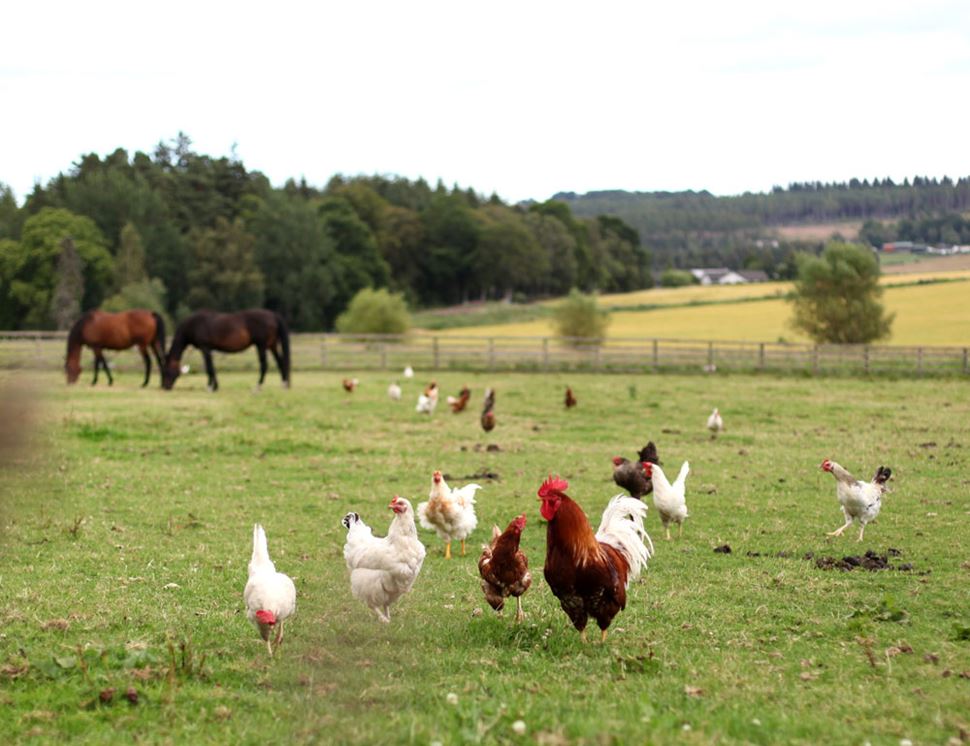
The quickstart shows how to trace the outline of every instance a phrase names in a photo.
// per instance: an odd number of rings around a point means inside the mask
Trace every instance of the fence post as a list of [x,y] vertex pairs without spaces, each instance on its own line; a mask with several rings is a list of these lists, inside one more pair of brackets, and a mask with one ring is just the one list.
[[817,376],[819,371],[819,349],[818,345],[813,345],[812,368],[812,372],[814,376]]
[[970,373],[970,349],[965,347],[963,350],[963,373],[966,374]]
[[758,360],[758,369],[763,371],[765,367],[765,343],[759,343]]
[[322,369],[327,369],[328,365],[328,356],[327,337],[323,336],[320,343],[321,363]]
[[922,376],[923,372],[923,348],[918,346],[917,351],[917,375]]
[[868,375],[870,371],[870,349],[867,344],[864,348],[864,372]]
[[543,366],[546,371],[549,367],[549,361],[548,338],[543,336],[542,345],[543,350],[542,352]]
[[655,370],[659,368],[659,340],[655,338],[652,344],[652,363]]
[[494,370],[495,357],[494,344],[494,338],[489,337],[488,342],[488,366],[490,372]]
[[433,369],[438,371],[439,363],[439,342],[438,337],[433,337]]
[[382,370],[386,370],[387,366],[386,342],[382,341],[380,344],[380,364]]
[[711,340],[708,344],[707,367],[709,371],[713,369],[714,365],[714,344]]

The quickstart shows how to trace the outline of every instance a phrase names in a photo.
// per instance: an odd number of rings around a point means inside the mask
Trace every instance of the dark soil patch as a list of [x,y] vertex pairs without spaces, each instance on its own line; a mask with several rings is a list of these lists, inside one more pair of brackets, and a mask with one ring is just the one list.
[[715,553],[727,554],[731,554],[732,552],[730,545],[726,544],[713,548]]
[[884,553],[880,554],[868,549],[863,555],[848,555],[841,558],[830,556],[822,556],[816,557],[811,552],[804,557],[808,560],[814,560],[816,567],[820,569],[850,571],[857,569],[872,571],[886,570],[913,571],[915,567],[910,563],[891,564],[890,558],[898,557],[902,554],[898,549],[890,548]]

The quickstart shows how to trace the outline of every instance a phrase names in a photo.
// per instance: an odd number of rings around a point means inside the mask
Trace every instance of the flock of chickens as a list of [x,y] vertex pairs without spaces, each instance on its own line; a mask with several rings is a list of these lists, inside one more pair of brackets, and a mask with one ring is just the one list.
[[[595,533],[583,509],[567,494],[568,482],[552,475],[537,489],[541,516],[547,521],[544,579],[584,641],[590,617],[597,623],[604,641],[613,618],[626,606],[626,590],[655,552],[644,525],[648,506],[642,500],[651,493],[667,538],[671,540],[670,524],[677,524],[680,536],[687,516],[686,481],[691,468],[686,460],[671,484],[659,461],[656,445],[651,440],[638,453],[635,461],[619,456],[613,458],[613,480],[631,496],[620,494],[610,499]],[[395,513],[385,537],[377,537],[356,511],[345,514],[342,522],[347,531],[344,555],[353,596],[373,611],[381,622],[390,622],[390,607],[414,586],[427,551],[418,536],[415,515],[423,528],[434,531],[445,544],[444,557],[452,558],[451,542],[460,541],[462,557],[466,552],[466,541],[478,525],[474,499],[481,486],[474,483],[451,489],[440,470],[433,473],[428,498],[414,509],[407,499],[397,496],[387,506]],[[249,620],[256,626],[271,655],[283,639],[283,622],[296,611],[296,589],[290,577],[276,571],[268,552],[265,531],[256,523],[244,599]],[[532,582],[527,558],[519,546],[527,515],[513,517],[504,532],[494,525],[488,546],[484,546],[478,564],[484,598],[499,613],[509,597],[516,598],[516,622],[524,617],[521,598]],[[866,525],[877,518],[892,470],[880,465],[871,481],[858,480],[838,464],[826,458],[820,469],[833,474],[845,524],[828,535],[839,536],[857,520],[862,541]],[[438,387],[433,381],[420,396],[415,410],[429,415],[437,405]],[[488,431],[494,427],[494,390],[486,391],[481,426]],[[455,413],[465,409],[471,392],[465,386],[457,397],[446,398]],[[725,428],[716,408],[706,422],[713,439]],[[577,406],[574,393],[566,388],[565,407]],[[400,387],[394,382],[387,393],[395,400],[401,399]],[[344,388],[351,393],[357,385],[356,379],[344,379]],[[413,370],[406,368],[404,377],[413,377]]]

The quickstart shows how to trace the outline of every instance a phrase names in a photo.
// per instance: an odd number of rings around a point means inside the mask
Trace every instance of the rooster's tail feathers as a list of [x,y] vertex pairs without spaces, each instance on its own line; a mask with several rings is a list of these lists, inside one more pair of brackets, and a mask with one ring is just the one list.
[[629,565],[627,584],[638,576],[645,567],[649,559],[653,554],[653,544],[644,527],[643,522],[647,512],[647,505],[641,501],[624,495],[617,495],[610,502],[604,512],[601,523],[596,535],[596,539],[615,548],[625,557]]
[[251,560],[249,564],[250,575],[256,569],[271,568],[275,569],[269,555],[266,535],[262,526],[258,523],[255,523],[253,531],[253,548]]
[[682,465],[679,473],[675,483],[683,484],[688,476],[690,469],[688,461],[684,461]]

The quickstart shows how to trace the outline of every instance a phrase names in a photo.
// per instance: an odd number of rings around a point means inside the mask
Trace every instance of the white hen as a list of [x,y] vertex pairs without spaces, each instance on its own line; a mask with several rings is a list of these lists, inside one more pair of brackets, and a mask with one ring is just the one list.
[[389,386],[387,392],[390,399],[394,401],[399,401],[402,396],[402,390],[399,384],[392,382]]
[[683,522],[688,516],[685,495],[685,487],[686,479],[689,473],[689,463],[685,460],[675,481],[672,485],[659,465],[648,462],[642,464],[648,477],[652,478],[654,504],[657,509],[666,533],[666,539],[671,540],[669,524],[673,522],[678,524],[679,528],[678,536],[682,536]]
[[345,560],[350,573],[352,595],[376,613],[381,622],[390,622],[390,606],[411,589],[421,569],[426,553],[425,548],[418,538],[412,505],[407,499],[396,496],[388,506],[395,514],[386,537],[374,537],[370,528],[360,518],[359,514],[352,512],[344,516],[342,523],[348,530],[344,551]]
[[474,507],[476,490],[482,489],[480,485],[472,483],[458,489],[450,489],[440,471],[434,471],[432,479],[432,483],[428,501],[419,504],[417,510],[421,525],[426,529],[435,530],[439,537],[446,542],[444,558],[451,559],[451,542],[456,539],[461,541],[461,555],[465,556],[465,540],[477,526],[477,518]]
[[438,387],[436,382],[432,382],[418,398],[416,409],[417,413],[433,414],[438,402]]
[[707,428],[712,434],[712,439],[716,438],[718,433],[723,430],[723,421],[718,409],[719,408],[714,408],[707,421]]
[[855,479],[849,472],[836,462],[826,459],[821,464],[821,469],[834,475],[837,481],[837,495],[845,520],[845,524],[833,532],[828,533],[829,536],[840,536],[857,518],[861,524],[858,540],[862,542],[866,525],[875,520],[881,510],[881,498],[888,490],[886,483],[891,477],[891,469],[882,465],[878,468],[871,482],[865,482]]
[[[263,527],[256,523],[253,532],[253,549],[248,568],[248,581],[244,590],[244,600],[249,620],[257,627],[262,638],[266,642],[269,653],[273,655],[273,644],[279,646],[282,642],[284,621],[296,611],[296,590],[292,579],[282,573],[277,572],[268,552],[267,540]],[[270,632],[275,626],[276,632],[274,641],[270,642]]]

